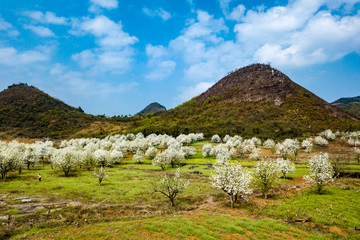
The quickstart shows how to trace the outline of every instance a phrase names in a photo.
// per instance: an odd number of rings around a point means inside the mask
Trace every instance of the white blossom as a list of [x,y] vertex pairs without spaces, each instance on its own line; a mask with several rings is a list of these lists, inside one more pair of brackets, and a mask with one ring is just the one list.
[[189,181],[185,181],[181,178],[181,174],[180,169],[179,167],[174,175],[170,175],[166,174],[164,176],[161,180],[159,185],[154,185],[154,192],[158,192],[168,197],[173,207],[175,206],[175,199],[179,193],[186,189],[189,185]]
[[305,180],[312,184],[316,184],[318,192],[319,194],[324,185],[331,181],[333,181],[333,168],[329,160],[328,154],[326,153],[324,154],[319,154],[312,157],[309,161],[309,174],[304,176]]
[[249,194],[252,193],[252,189],[250,187],[252,177],[251,176],[250,172],[241,167],[241,165],[236,163],[230,163],[226,161],[224,164],[216,164],[214,170],[215,174],[210,177],[213,182],[213,186],[222,190],[229,195],[231,203],[232,208],[237,196],[244,197]]
[[324,138],[320,136],[316,136],[318,137],[315,137],[314,141],[317,145],[324,146],[328,145],[328,141]]
[[277,161],[278,166],[278,170],[283,174],[283,178],[285,178],[286,174],[295,170],[295,164],[290,161],[291,160],[281,158],[277,158],[276,163]]
[[204,144],[202,148],[202,155],[204,158],[209,157],[211,152],[212,146],[211,144]]
[[267,194],[270,189],[274,187],[276,182],[278,181],[278,177],[280,173],[278,166],[279,165],[275,162],[277,161],[267,160],[262,160],[258,162],[258,163],[255,167],[253,173],[253,182],[255,186],[259,188],[259,190],[263,193],[265,198],[267,198]]
[[218,143],[222,142],[221,141],[221,137],[220,139],[219,135],[213,135],[211,139],[211,142]]
[[301,144],[302,148],[306,149],[305,150],[305,152],[310,153],[312,151],[313,145],[312,140],[310,139],[307,139],[303,140]]

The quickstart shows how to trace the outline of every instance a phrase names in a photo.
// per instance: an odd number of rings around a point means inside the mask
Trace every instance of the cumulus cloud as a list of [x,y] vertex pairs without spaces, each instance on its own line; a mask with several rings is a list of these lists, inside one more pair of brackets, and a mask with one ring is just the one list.
[[150,44],[149,43],[146,47],[146,53],[148,58],[148,62],[147,66],[150,70],[146,75],[145,73],[145,78],[151,80],[162,80],[169,77],[172,74],[176,67],[176,62],[168,59],[169,55],[169,53],[167,49],[163,46],[159,45],[160,46],[154,46]]
[[76,71],[68,71],[57,77],[59,78],[56,80],[61,83],[64,88],[68,91],[70,90],[70,94],[77,96],[81,96],[90,97],[94,96],[101,97],[111,96],[114,94],[116,94],[131,90],[139,84],[133,81],[127,82],[115,83],[100,81],[98,81],[93,78],[86,76],[85,73]]
[[51,12],[48,11],[44,13],[40,11],[27,11],[23,12],[23,15],[29,17],[34,21],[40,23],[51,24],[62,25],[66,25],[67,23],[67,19],[64,17],[57,17],[55,13]]
[[92,19],[90,18],[85,18],[80,22],[75,22],[75,24],[72,33],[76,35],[77,34],[87,34],[89,33],[95,36],[98,44],[103,47],[124,47],[130,45],[132,45],[138,41],[138,40],[135,36],[131,36],[127,33],[123,31],[121,22],[116,23],[105,16],[101,15]]
[[39,36],[44,37],[51,37],[55,36],[54,32],[49,29],[49,28],[41,26],[28,25],[24,25],[24,28],[27,29],[31,30],[33,32]]
[[101,15],[94,18],[85,18],[80,21],[74,21],[72,34],[77,35],[92,34],[95,38],[95,40],[99,47],[100,48],[88,49],[76,54],[73,54],[72,59],[78,62],[81,67],[90,67],[94,70],[99,71],[110,71],[117,74],[122,73],[130,69],[130,65],[133,60],[134,51],[131,45],[135,44],[138,40],[135,36],[131,36],[126,32],[123,31],[121,22],[116,23],[105,16]]
[[147,16],[154,17],[159,17],[164,21],[166,21],[172,17],[172,15],[168,12],[161,8],[155,9],[150,9],[145,7],[144,6],[143,11]]
[[92,12],[97,12],[101,9],[99,8],[104,8],[108,10],[117,8],[118,6],[118,1],[116,0],[90,0],[91,6],[90,4],[89,11]]
[[39,47],[33,50],[31,50],[20,52],[16,49],[12,47],[6,47],[4,48],[0,48],[0,65],[13,66],[17,66],[21,65],[30,64],[47,61],[50,60],[50,50],[45,47]]
[[168,77],[172,74],[175,69],[176,65],[176,62],[170,60],[166,60],[164,61],[160,61],[155,65],[152,68],[151,66],[149,67],[153,69],[150,72],[145,75],[145,79],[146,78],[150,80],[160,80],[164,79]]
[[15,37],[19,35],[20,34],[10,23],[6,21],[2,18],[0,16],[0,32],[2,31],[9,35],[10,36]]
[[197,17],[185,30],[184,28],[182,35],[169,42],[169,49],[170,51],[180,55],[185,63],[184,74],[184,78],[187,80],[202,82],[209,81],[213,81],[223,76],[230,69],[237,67],[244,63],[244,54],[242,48],[232,41],[226,41],[222,36],[222,34],[228,32],[228,29],[223,18],[216,19],[211,15],[203,11],[197,11]]
[[182,92],[179,97],[182,102],[187,101],[199,95],[204,92],[208,89],[213,85],[214,85],[214,82],[200,82],[195,85],[184,89]]
[[335,6],[332,1],[315,0],[298,0],[290,3],[286,6],[277,6],[261,12],[257,11],[249,10],[244,18],[242,23],[237,24],[234,29],[237,34],[237,39],[250,53],[253,52],[253,61],[270,62],[277,66],[284,66],[297,67],[328,62],[337,60],[352,52],[360,50],[360,14],[340,16],[333,13],[334,7],[339,7],[344,6],[338,2],[344,2],[339,0]]

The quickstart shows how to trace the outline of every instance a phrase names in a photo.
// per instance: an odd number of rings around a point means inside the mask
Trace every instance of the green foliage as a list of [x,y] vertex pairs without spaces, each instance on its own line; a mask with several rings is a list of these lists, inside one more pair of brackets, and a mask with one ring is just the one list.
[[360,129],[360,122],[355,121],[348,118],[344,119],[340,119],[332,116],[327,112],[322,100],[313,95],[307,95],[307,90],[303,92],[299,92],[297,96],[289,97],[285,103],[279,106],[272,103],[264,101],[258,102],[227,102],[222,101],[221,96],[212,97],[201,103],[195,98],[173,109],[151,116],[145,116],[137,119],[131,118],[131,122],[130,131],[137,132],[142,132],[146,135],[151,133],[177,135],[181,133],[201,132],[208,137],[218,133],[221,136],[238,134],[244,137],[251,137],[256,136],[262,138],[282,139],[303,136],[307,136],[316,134],[326,129],[331,129],[343,131],[351,131]]
[[93,116],[83,113],[82,108],[73,108],[33,87],[26,84],[16,84],[11,86],[6,90],[0,93],[0,132],[5,132],[13,137],[23,137],[38,138],[42,137],[61,138],[68,136],[86,127],[92,122],[99,119]]
[[336,106],[357,116],[360,117],[360,96],[356,97],[348,98],[341,98],[337,100],[334,102],[332,103]]

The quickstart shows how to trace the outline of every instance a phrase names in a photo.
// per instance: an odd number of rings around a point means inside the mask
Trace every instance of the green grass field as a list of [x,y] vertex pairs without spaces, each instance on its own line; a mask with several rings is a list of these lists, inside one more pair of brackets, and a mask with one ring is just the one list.
[[[176,168],[167,167],[164,171],[158,167],[151,165],[151,160],[144,160],[142,164],[135,163],[128,155],[122,162],[107,169],[109,178],[103,181],[102,186],[98,186],[98,180],[93,176],[93,172],[79,167],[67,177],[59,169],[51,169],[50,165],[38,165],[21,173],[11,172],[6,182],[0,182],[0,220],[0,239],[145,239],[238,239],[360,239],[360,180],[346,178],[337,180],[325,188],[321,195],[317,194],[312,187],[304,183],[302,177],[309,171],[302,161],[298,164],[295,172],[287,174],[287,179],[279,179],[276,189],[272,190],[269,199],[265,199],[256,191],[247,201],[237,202],[234,209],[230,208],[229,199],[225,193],[213,187],[209,178],[214,170],[205,164],[214,163],[214,158],[202,158],[198,150],[197,154],[192,158],[184,160],[181,169],[184,178],[190,181],[190,186],[176,198],[176,207],[172,208],[167,198],[160,194],[153,192],[153,185],[159,182],[165,173],[174,173]],[[253,160],[236,158],[232,161],[238,162],[251,171],[257,162]],[[354,172],[360,170],[360,165],[352,161],[343,168]],[[23,203],[13,198],[28,197],[34,199],[29,203]],[[304,223],[291,223],[298,219],[303,219],[311,217],[311,221]],[[37,173],[42,174],[42,181],[38,182]],[[202,175],[192,174],[193,171],[201,171]],[[194,143],[200,149],[203,143]],[[344,186],[349,186],[351,190],[343,190]]]

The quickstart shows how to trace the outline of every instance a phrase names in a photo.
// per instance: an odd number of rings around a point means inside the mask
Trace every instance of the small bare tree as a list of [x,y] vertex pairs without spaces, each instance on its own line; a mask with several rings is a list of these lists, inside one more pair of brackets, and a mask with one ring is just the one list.
[[101,186],[101,184],[104,179],[108,178],[108,175],[107,175],[105,167],[104,168],[102,167],[99,169],[95,169],[94,171],[94,175],[98,178],[99,182],[99,186]]
[[159,185],[154,185],[154,193],[158,192],[164,195],[169,198],[170,201],[173,208],[175,205],[175,199],[180,192],[187,188],[189,182],[184,180],[180,178],[181,176],[180,169],[179,167],[174,175],[170,175],[166,174],[164,176],[161,180]]

